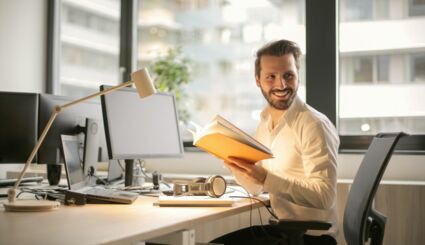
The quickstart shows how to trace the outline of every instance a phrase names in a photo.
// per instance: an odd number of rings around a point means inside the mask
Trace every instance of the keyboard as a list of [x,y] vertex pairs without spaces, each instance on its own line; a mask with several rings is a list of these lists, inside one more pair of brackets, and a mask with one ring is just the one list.
[[129,204],[135,201],[139,195],[140,194],[131,192],[118,190],[114,189],[106,189],[102,187],[84,187],[80,189],[75,191],[86,195],[87,201],[87,203],[98,203],[99,201],[102,203],[122,203]]
[[[36,182],[40,182],[44,179],[43,178],[42,176],[37,176],[35,177],[26,177],[22,178],[21,183]],[[17,179],[0,179],[0,187],[3,187],[12,186],[16,183]]]
[[112,189],[108,189],[92,187],[82,191],[82,192],[86,194],[101,195],[115,195],[117,192],[117,190]]

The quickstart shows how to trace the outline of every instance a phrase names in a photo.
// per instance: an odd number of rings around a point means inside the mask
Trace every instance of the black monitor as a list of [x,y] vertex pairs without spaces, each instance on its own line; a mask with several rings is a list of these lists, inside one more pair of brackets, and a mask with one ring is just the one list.
[[[126,160],[125,179],[125,185],[128,186],[132,184],[132,160],[138,159],[168,157],[181,157],[183,154],[183,146],[180,135],[177,111],[174,95],[169,93],[158,93],[141,99],[135,89],[129,88],[125,88],[108,94],[101,97],[103,115],[106,139],[108,150],[109,158],[113,159]],[[105,86],[101,86],[101,91],[110,87]]]
[[[0,92],[0,163],[25,163],[37,141],[37,128],[38,106],[38,94],[34,93],[8,92]],[[36,158],[32,161],[35,162]]]
[[[102,123],[102,117],[101,106],[99,102],[95,100],[89,100],[67,108],[60,112],[53,123],[43,143],[38,152],[38,163],[55,164],[63,162],[60,149],[61,146],[60,139],[61,134],[73,135],[80,134],[81,150],[84,143],[84,135],[87,118],[97,119]],[[76,99],[70,97],[46,94],[40,94],[39,99],[39,116],[38,131],[40,135],[53,112],[54,107],[58,105],[63,105]],[[102,133],[100,137],[100,150],[104,153],[100,160],[107,160],[106,145],[104,134]]]

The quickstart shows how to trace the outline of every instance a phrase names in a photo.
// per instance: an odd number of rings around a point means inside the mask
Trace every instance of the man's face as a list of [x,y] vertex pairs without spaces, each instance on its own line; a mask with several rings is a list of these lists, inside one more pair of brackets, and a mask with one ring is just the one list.
[[272,56],[266,55],[261,57],[260,62],[261,71],[259,76],[256,77],[256,84],[261,90],[265,98],[272,107],[279,110],[285,110],[289,108],[297,94],[298,86],[298,71],[296,67],[296,63],[293,54],[287,54],[282,56]]

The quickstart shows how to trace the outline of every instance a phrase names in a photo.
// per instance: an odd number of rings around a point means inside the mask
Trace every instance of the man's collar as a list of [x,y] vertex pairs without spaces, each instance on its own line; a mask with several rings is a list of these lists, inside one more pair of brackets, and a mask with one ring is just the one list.
[[[305,104],[297,95],[294,99],[294,100],[290,106],[283,115],[284,118],[286,122],[290,126],[292,126],[292,122],[296,119],[298,113],[304,105]],[[268,109],[270,105],[269,105],[265,108],[264,108],[260,115],[261,115],[262,120],[268,119],[266,118],[270,116]]]
[[304,103],[297,95],[294,99],[293,103],[291,105],[287,111],[284,116],[286,121],[291,128],[293,122],[297,117],[297,116],[301,109],[304,105]]

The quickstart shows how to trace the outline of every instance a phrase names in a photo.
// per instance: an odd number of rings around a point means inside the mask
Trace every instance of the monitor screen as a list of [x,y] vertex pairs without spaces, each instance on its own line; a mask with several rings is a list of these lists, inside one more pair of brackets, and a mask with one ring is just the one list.
[[[0,163],[25,163],[37,141],[37,128],[38,106],[38,94],[34,93],[6,92],[0,92]],[[35,162],[36,158],[32,161]]]
[[[174,95],[167,93],[158,93],[141,99],[135,89],[129,88],[125,88],[105,95],[101,97],[106,139],[110,159],[136,159],[147,158],[170,157],[178,157],[183,155],[183,146],[180,136],[178,118]],[[101,90],[108,88],[102,85]]]
[[[60,151],[60,135],[63,134],[72,135],[81,133],[80,134],[81,149],[84,142],[84,129],[87,118],[94,118],[102,122],[102,115],[100,103],[94,100],[90,100],[72,106],[65,109],[58,114],[49,131],[38,153],[38,163],[56,164],[62,162]],[[38,131],[40,135],[51,115],[55,106],[59,105],[63,105],[76,99],[76,98],[46,94],[40,94],[39,101],[39,110]],[[99,136],[101,150],[104,155],[100,160],[105,161],[107,160],[106,145],[104,133]],[[103,123],[100,123],[101,129],[103,133]]]
[[61,139],[62,151],[64,158],[64,163],[68,184],[68,188],[72,190],[78,189],[85,186],[85,178],[81,164],[81,157],[79,149],[79,144],[80,144],[79,140],[77,136],[69,135],[61,135]]

